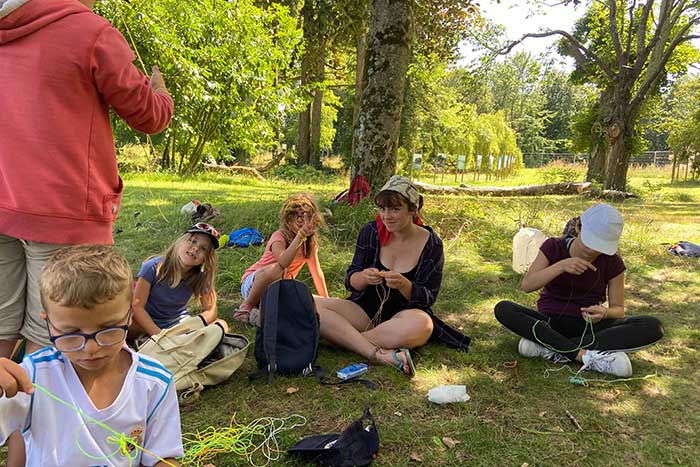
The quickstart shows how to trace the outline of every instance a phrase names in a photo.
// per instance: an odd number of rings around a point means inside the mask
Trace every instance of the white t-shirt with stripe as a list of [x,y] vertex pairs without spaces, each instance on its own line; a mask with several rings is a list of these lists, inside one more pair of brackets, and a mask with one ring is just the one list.
[[[171,373],[154,359],[136,353],[125,347],[131,356],[132,362],[118,396],[109,407],[98,410],[89,398],[72,365],[61,353],[51,346],[26,357],[21,364],[32,380],[89,416],[105,424],[118,433],[134,438],[138,444],[161,458],[180,458],[183,453],[178,401]],[[107,440],[112,434],[40,391],[36,390],[32,396],[22,393],[13,398],[0,397],[0,444],[4,443],[12,431],[22,430],[27,450],[27,466],[118,467],[155,465],[159,460],[144,452],[131,452],[132,462],[120,452],[118,446]]]

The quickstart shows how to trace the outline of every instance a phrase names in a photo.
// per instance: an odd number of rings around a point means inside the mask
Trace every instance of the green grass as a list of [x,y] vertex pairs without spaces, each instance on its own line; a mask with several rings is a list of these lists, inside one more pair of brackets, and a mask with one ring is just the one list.
[[[497,198],[426,196],[424,216],[444,240],[446,259],[443,287],[435,308],[437,314],[475,339],[469,353],[461,353],[434,342],[416,351],[417,376],[410,381],[388,367],[372,367],[366,377],[378,383],[382,389],[373,392],[361,386],[336,388],[300,378],[277,378],[273,384],[249,384],[247,374],[256,369],[251,347],[246,362],[228,383],[206,390],[195,404],[181,409],[184,432],[227,425],[232,417],[247,423],[258,417],[302,414],[308,424],[278,437],[283,449],[306,435],[339,431],[360,415],[364,406],[372,406],[381,438],[381,450],[374,466],[426,465],[431,466],[536,466],[699,465],[700,395],[697,386],[700,376],[700,286],[698,261],[668,256],[662,243],[685,239],[699,244],[700,184],[689,182],[671,186],[664,172],[632,171],[630,186],[643,192],[644,198],[616,204],[627,220],[620,249],[628,267],[626,293],[628,314],[653,314],[664,322],[667,337],[658,345],[631,356],[636,377],[655,373],[656,378],[582,388],[568,383],[568,373],[543,374],[549,363],[522,359],[516,354],[517,338],[500,327],[493,317],[493,305],[504,298],[533,306],[537,295],[518,291],[520,277],[510,269],[511,242],[520,221],[554,235],[559,234],[566,221],[595,202],[585,197]],[[204,174],[187,180],[168,175],[126,175],[123,207],[116,224],[115,244],[128,258],[136,272],[144,259],[163,250],[189,223],[179,215],[180,207],[194,197],[211,203],[222,211],[214,223],[223,232],[246,226],[256,227],[267,236],[277,228],[277,210],[289,193],[310,190],[333,214],[323,235],[320,255],[331,295],[344,297],[343,276],[351,258],[358,229],[374,215],[371,206],[365,204],[354,210],[328,204],[333,195],[345,187],[344,180],[297,184]],[[217,278],[221,315],[226,318],[240,299],[238,292],[241,273],[261,255],[262,247],[223,250],[219,256],[220,271]],[[427,391],[438,384],[466,384],[470,402],[442,407],[427,402]],[[322,345],[319,363],[329,373],[362,359],[350,353]],[[220,466],[246,465],[246,461],[233,455],[220,455],[214,462]],[[508,183],[539,183],[537,171],[526,170]],[[232,329],[253,339],[253,330],[233,322]],[[566,414],[567,409],[580,422],[584,431],[578,434]],[[446,436],[461,442],[450,450],[439,440]],[[306,463],[283,456],[280,465],[301,466]],[[503,362],[518,360],[517,370],[505,368]],[[422,465],[410,460],[412,453],[420,454]],[[292,395],[285,394],[290,385],[300,389]],[[309,280],[306,269],[299,278]]]

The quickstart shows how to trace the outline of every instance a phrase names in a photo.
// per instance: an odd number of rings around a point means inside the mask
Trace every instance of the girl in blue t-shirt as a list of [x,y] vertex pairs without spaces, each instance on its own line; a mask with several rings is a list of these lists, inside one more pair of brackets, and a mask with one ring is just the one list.
[[147,259],[143,264],[139,273],[134,292],[133,313],[133,322],[129,332],[130,338],[136,338],[144,334],[151,336],[158,334],[161,330],[175,325],[188,316],[187,305],[192,296],[200,300],[202,310],[199,315],[207,325],[217,321],[217,299],[214,287],[214,277],[217,266],[215,250],[219,247],[219,232],[207,223],[197,223],[181,236],[161,255]]
[[550,238],[543,243],[536,258],[523,279],[521,287],[526,292],[541,290],[536,310],[508,301],[499,302],[495,308],[495,316],[500,323],[521,337],[517,349],[523,357],[541,357],[558,363],[577,362],[584,364],[581,368],[626,378],[632,374],[632,366],[627,354],[652,345],[663,337],[663,328],[659,320],[651,316],[626,316],[624,300],[624,262],[617,253],[619,240],[623,229],[623,218],[616,209],[606,204],[598,204],[585,211],[573,225],[573,235],[561,238]]

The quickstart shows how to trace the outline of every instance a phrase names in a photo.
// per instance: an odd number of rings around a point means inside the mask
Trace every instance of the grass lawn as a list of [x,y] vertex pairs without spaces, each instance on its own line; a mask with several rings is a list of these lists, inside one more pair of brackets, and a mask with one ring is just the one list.
[[[247,374],[256,369],[252,346],[245,364],[228,383],[206,390],[197,402],[181,409],[184,432],[227,425],[233,416],[243,424],[264,416],[285,417],[296,413],[306,417],[307,425],[282,434],[278,439],[283,449],[306,435],[340,431],[370,406],[376,418],[382,445],[374,466],[424,465],[429,466],[535,466],[700,465],[700,390],[700,315],[700,260],[668,256],[662,244],[685,240],[700,243],[700,183],[690,181],[671,186],[666,171],[639,170],[631,173],[631,187],[644,196],[618,204],[626,222],[620,251],[626,263],[626,305],[629,314],[654,314],[664,322],[667,337],[658,345],[631,356],[635,376],[656,375],[649,379],[582,387],[569,384],[567,370],[545,376],[545,368],[558,368],[553,364],[518,357],[516,337],[500,327],[493,316],[493,306],[503,298],[534,306],[537,295],[518,291],[520,277],[510,269],[511,242],[520,221],[557,236],[567,221],[595,202],[585,197],[485,198],[449,196],[427,196],[423,215],[444,241],[446,261],[442,291],[434,308],[438,315],[474,338],[470,353],[462,353],[433,342],[414,353],[418,372],[411,381],[389,367],[371,367],[366,377],[380,384],[380,390],[371,391],[362,386],[331,387],[300,378],[277,378],[273,384],[249,384]],[[144,259],[163,250],[189,223],[178,213],[181,206],[193,198],[209,202],[222,211],[214,223],[223,233],[245,226],[257,227],[267,237],[278,227],[277,212],[285,196],[296,191],[311,191],[333,214],[323,235],[320,255],[331,296],[347,296],[342,282],[360,226],[373,217],[373,208],[367,204],[353,210],[328,204],[333,195],[344,188],[344,180],[292,183],[204,174],[188,179],[153,174],[126,176],[123,207],[114,229],[116,245],[129,259],[136,272]],[[217,280],[221,316],[229,320],[231,309],[239,303],[240,275],[262,253],[262,247],[221,250]],[[466,384],[470,402],[439,407],[427,402],[427,390],[440,384]],[[362,359],[356,355],[322,345],[318,363],[329,373]],[[527,169],[508,184],[539,183],[537,170]],[[248,464],[242,457],[222,454],[214,461],[219,467]],[[253,329],[234,322],[231,329],[253,339]],[[282,455],[279,465],[302,466],[306,463]],[[577,432],[566,411],[577,419],[584,431]],[[450,449],[440,439],[448,437],[460,442]],[[505,368],[504,362],[518,360],[517,369]],[[286,392],[290,385],[300,389],[291,395]],[[299,278],[311,282],[305,269]],[[597,374],[585,374],[592,378],[605,378]]]

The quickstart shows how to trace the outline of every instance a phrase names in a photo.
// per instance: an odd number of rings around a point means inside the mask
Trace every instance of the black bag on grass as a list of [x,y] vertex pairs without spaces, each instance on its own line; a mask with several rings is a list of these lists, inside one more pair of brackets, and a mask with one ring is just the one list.
[[367,408],[362,416],[350,425],[340,434],[315,435],[303,439],[287,450],[288,453],[299,455],[308,460],[332,467],[369,466],[379,451],[379,437],[375,422],[368,408]]
[[282,279],[271,284],[265,291],[260,304],[261,324],[256,333],[255,348],[255,357],[261,371],[251,376],[252,379],[266,374],[271,382],[275,373],[283,375],[302,375],[307,376],[313,373],[318,351],[320,334],[319,320],[314,301],[309,289],[304,283],[291,279]]

